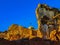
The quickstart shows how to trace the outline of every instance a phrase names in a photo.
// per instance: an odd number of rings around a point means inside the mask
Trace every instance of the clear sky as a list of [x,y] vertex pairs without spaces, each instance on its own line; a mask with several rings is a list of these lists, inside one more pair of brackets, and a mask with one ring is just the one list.
[[43,4],[41,3],[46,4],[52,7],[60,8],[60,1],[58,0],[0,0],[0,31],[4,31],[9,29],[7,28],[13,24],[16,24],[26,27],[32,26],[37,29],[38,26],[37,23],[35,12],[36,6],[37,8],[38,3],[39,3]]

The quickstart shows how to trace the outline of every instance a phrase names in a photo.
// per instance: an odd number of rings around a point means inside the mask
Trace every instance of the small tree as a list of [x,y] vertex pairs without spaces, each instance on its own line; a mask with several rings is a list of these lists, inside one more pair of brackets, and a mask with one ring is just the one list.
[[34,27],[32,26],[30,26],[29,29],[34,29]]

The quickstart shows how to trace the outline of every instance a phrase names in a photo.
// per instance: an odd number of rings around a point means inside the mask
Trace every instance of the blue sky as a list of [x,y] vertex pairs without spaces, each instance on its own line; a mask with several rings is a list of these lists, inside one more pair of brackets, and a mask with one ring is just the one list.
[[60,1],[58,0],[0,0],[0,31],[4,31],[9,29],[7,28],[13,24],[16,24],[26,27],[32,26],[37,29],[38,25],[37,26],[37,21],[36,17],[35,10],[38,4],[38,3],[45,4],[46,4],[52,7],[60,8]]

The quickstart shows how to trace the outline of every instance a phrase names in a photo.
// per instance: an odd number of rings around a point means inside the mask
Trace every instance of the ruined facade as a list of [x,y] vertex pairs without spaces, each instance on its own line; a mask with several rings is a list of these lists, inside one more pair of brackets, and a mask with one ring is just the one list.
[[[56,38],[55,33],[56,35],[57,31],[58,33],[60,29],[60,10],[59,10],[56,8],[52,8],[45,4],[38,4],[37,8],[36,9],[36,14],[38,25],[38,29],[41,33],[42,32],[43,35],[44,31],[43,33],[41,28],[42,27],[41,22],[41,20],[45,14],[48,18],[49,16],[49,20],[47,24],[49,25],[53,25],[54,26],[50,29],[49,27],[49,31],[50,35],[49,33],[50,37],[49,38],[53,40],[57,39]],[[54,39],[51,38],[55,37]],[[54,29],[53,30],[53,28],[54,28]],[[54,32],[54,30],[55,30],[55,31]],[[53,35],[53,36],[52,37],[52,35]]]

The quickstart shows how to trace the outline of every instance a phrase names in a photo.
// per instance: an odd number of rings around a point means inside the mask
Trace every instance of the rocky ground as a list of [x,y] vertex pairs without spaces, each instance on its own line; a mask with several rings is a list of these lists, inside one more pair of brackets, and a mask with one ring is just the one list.
[[56,41],[44,40],[40,38],[37,37],[29,40],[29,38],[24,38],[19,40],[9,41],[2,38],[0,40],[0,45],[60,45],[60,41],[57,41],[56,43]]

